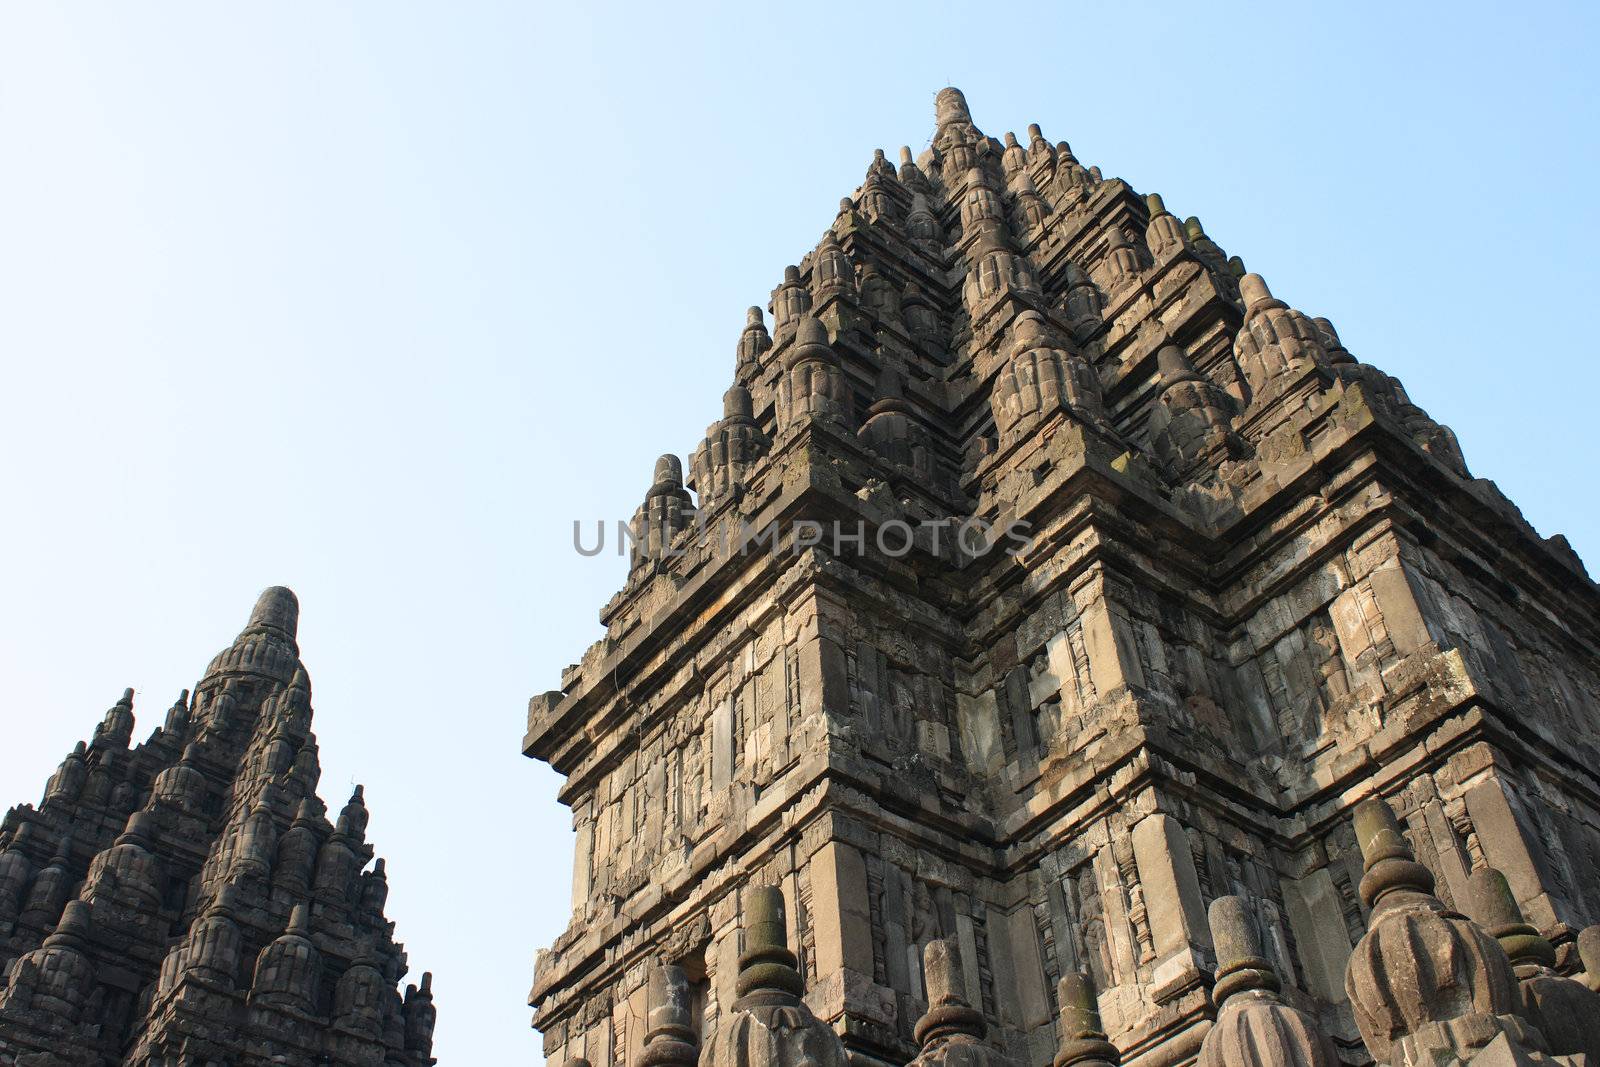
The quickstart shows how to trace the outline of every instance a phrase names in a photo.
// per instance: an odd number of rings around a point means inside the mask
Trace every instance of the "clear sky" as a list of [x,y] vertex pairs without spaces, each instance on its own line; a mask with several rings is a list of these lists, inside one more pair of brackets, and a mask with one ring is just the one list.
[[1563,532],[1600,567],[1600,511],[1594,499],[1597,92],[1595,5],[1243,4],[832,5],[819,3],[544,7],[534,3],[0,3],[0,503],[0,803],[38,800],[47,774],[128,684],[138,689],[139,739],[241,626],[259,589],[283,582],[298,591],[329,802],[366,783],[372,839],[390,863],[390,912],[417,968],[437,971],[437,1054],[445,1066],[538,1062],[525,1001],[535,950],[566,926],[571,836],[553,773],[519,755],[525,704],[601,633],[595,615],[624,577],[617,557],[581,558],[571,549],[572,520],[628,517],[647,487],[656,454],[689,451],[719,412],[744,314],[818,238],[879,147],[926,146],[938,87],[963,87],[980,128],[997,136],[1036,121],[1090,163],[1203,219],[1211,236],[1307,314],[1330,316],[1354,354],[1402,378],[1414,399],[1458,432],[1473,472],[1496,480],[1542,533]]

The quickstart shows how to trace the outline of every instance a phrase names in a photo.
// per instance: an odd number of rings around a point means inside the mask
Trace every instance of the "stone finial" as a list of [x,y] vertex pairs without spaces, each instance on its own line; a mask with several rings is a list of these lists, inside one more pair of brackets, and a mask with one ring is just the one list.
[[84,742],[79,741],[47,782],[43,801],[48,804],[52,801],[69,801],[77,798],[85,783],[88,774],[86,765],[87,747]]
[[759,376],[761,368],[761,358],[772,346],[772,340],[765,325],[760,307],[751,306],[747,311],[747,321],[737,344],[736,376],[741,383],[749,384]]
[[67,902],[58,922],[39,948],[25,955],[13,971],[9,993],[13,993],[25,964],[29,969],[29,977],[37,979],[32,994],[32,1007],[70,1023],[77,1022],[89,994],[95,967],[86,954],[92,918],[91,906],[81,899]]
[[1498,943],[1470,919],[1448,912],[1433,894],[1434,875],[1416,861],[1391,808],[1381,797],[1372,797],[1356,808],[1354,824],[1365,867],[1359,893],[1372,910],[1368,930],[1354,949],[1347,965],[1345,986],[1359,1030],[1370,1052],[1381,1063],[1420,1063],[1442,1058],[1470,1059],[1481,1048],[1502,1036],[1519,1050],[1528,1036],[1514,1014],[1520,1006],[1515,977],[1505,953]]
[[770,306],[773,316],[773,329],[780,339],[790,335],[798,321],[809,312],[812,306],[812,293],[804,284],[798,266],[792,264],[784,268],[783,279],[772,294]]
[[958,88],[947,87],[940,90],[936,96],[936,125],[940,130],[953,123],[972,123],[972,118],[964,95]]
[[683,483],[682,463],[676,454],[663,454],[657,458],[653,472],[652,493],[666,492],[682,487]]
[[1120,1067],[1120,1053],[1109,1041],[1102,1027],[1096,994],[1089,976],[1080,972],[1071,972],[1062,977],[1057,987],[1060,1010],[1059,1044],[1052,1067]]
[[261,593],[252,611],[247,629],[274,629],[292,640],[296,636],[298,616],[298,601],[292,590],[282,586],[272,586]]
[[643,1046],[636,1060],[636,1067],[694,1067],[698,1057],[697,1041],[693,1024],[691,991],[685,973],[677,966],[663,965],[653,968],[649,973],[646,997],[647,1008],[646,1029]]
[[133,688],[126,688],[119,699],[108,709],[102,721],[94,730],[94,742],[97,749],[112,748],[126,748],[130,742],[135,723],[133,712],[134,692]]
[[1156,260],[1164,260],[1177,252],[1185,246],[1185,237],[1182,225],[1167,209],[1160,194],[1152,192],[1145,197],[1150,217],[1146,232],[1146,242]]
[[1004,146],[1002,156],[1002,168],[1009,179],[1023,170],[1027,163],[1026,152],[1018,142],[1014,132],[1009,131],[1004,134]]
[[1562,976],[1554,970],[1557,958],[1554,947],[1525,919],[1504,874],[1495,868],[1483,868],[1473,872],[1468,883],[1474,917],[1504,949],[1516,975],[1521,996],[1521,1014],[1542,1033],[1551,1052],[1560,1055],[1585,1053],[1600,1063],[1600,997],[1582,982]]
[[1181,382],[1201,380],[1202,376],[1198,372],[1183,349],[1173,343],[1162,347],[1157,354],[1157,365],[1163,390]]
[[997,428],[1003,436],[1020,427],[1059,410],[1108,434],[1112,432],[1106,418],[1098,375],[1085,360],[1066,349],[1060,337],[1040,313],[1029,309],[1012,322],[1007,362],[996,377],[990,400]]
[[[403,1010],[405,1039],[407,1050],[420,1052],[425,1058],[431,1051],[437,1013],[433,1001],[431,972],[423,972],[419,986],[408,986],[404,997]],[[568,1065],[578,1063],[588,1067],[588,1061],[580,1058],[567,1061]]]
[[1229,400],[1219,387],[1195,367],[1182,348],[1168,343],[1157,352],[1159,383],[1158,401],[1150,413],[1150,440],[1158,458],[1171,476],[1181,478],[1190,471],[1214,469],[1223,459],[1240,454],[1244,449],[1243,442],[1233,430]]
[[1357,362],[1351,353],[1344,347],[1334,326],[1328,318],[1319,316],[1312,319],[1321,337],[1322,342],[1328,354],[1329,364],[1336,366],[1344,366],[1353,365]]
[[199,919],[195,921],[181,950],[169,958],[171,971],[164,965],[162,979],[163,989],[169,988],[186,975],[193,974],[229,989],[233,988],[243,945],[242,935],[233,912],[237,904],[237,891],[232,883],[223,886]]
[[1273,383],[1282,377],[1294,382],[1313,365],[1327,367],[1328,359],[1321,331],[1306,315],[1274,297],[1262,278],[1254,273],[1243,275],[1238,282],[1241,300],[1245,308],[1245,325],[1234,338],[1234,353],[1253,394],[1252,403],[1275,396],[1281,388]]
[[[821,305],[836,297],[854,298],[857,291],[855,266],[842,249],[832,230],[824,232],[813,255],[812,264],[812,286],[815,305]],[[850,203],[847,197],[844,203]]]
[[793,341],[783,357],[784,374],[779,383],[777,410],[780,429],[788,430],[812,418],[841,423],[846,421],[850,408],[850,393],[839,358],[829,343],[827,328],[815,316],[805,315],[798,323]]
[[754,992],[780,992],[798,997],[804,992],[795,956],[787,947],[786,907],[781,891],[775,887],[756,887],[746,891],[744,906],[744,951],[740,954],[736,990],[741,997]]
[[1030,123],[1027,128],[1029,143],[1030,162],[1036,164],[1045,161],[1053,162],[1055,153],[1050,143],[1043,135],[1040,125],[1036,123]]
[[189,690],[184,688],[168,712],[163,727],[165,733],[172,736],[179,737],[186,732],[190,722],[189,705]]
[[153,853],[155,828],[154,817],[146,811],[133,812],[111,847],[98,854],[91,863],[87,878],[87,884],[120,898],[122,903],[141,906],[153,912],[159,909],[161,902],[161,889],[158,865]]
[[924,978],[929,1008],[916,1024],[915,1031],[916,1039],[926,1052],[929,1044],[939,1038],[955,1034],[967,1034],[976,1038],[984,1037],[986,1028],[982,1015],[968,1003],[963,991],[964,984],[958,952],[952,942],[940,939],[929,942],[924,951]]
[[968,1002],[964,993],[963,969],[954,940],[933,940],[926,945],[924,951],[924,980],[929,1007],[916,1023],[914,1033],[921,1050],[908,1067],[1006,1067],[1009,1061],[997,1050],[982,1041],[987,1029],[983,1015]]
[[1274,298],[1266,282],[1259,274],[1249,273],[1239,279],[1240,295],[1248,311],[1254,311],[1260,308],[1275,306],[1280,307],[1287,306]]
[[316,1003],[318,981],[321,971],[321,954],[311,939],[310,910],[305,902],[293,906],[287,930],[263,949],[257,961],[250,999],[266,1004],[288,1006],[304,1011],[310,1010]]
[[1311,1017],[1283,1002],[1279,996],[1280,982],[1271,964],[1262,953],[1252,917],[1244,901],[1235,895],[1214,899],[1209,910],[1209,925],[1219,961],[1212,997],[1218,1009],[1217,1021],[1205,1037],[1196,1067],[1232,1067],[1237,1064],[1250,1064],[1254,1067],[1339,1067],[1338,1057]]
[[749,419],[753,417],[753,402],[749,390],[736,384],[725,392],[723,398],[723,413],[724,419]]
[[[358,783],[353,789],[351,796],[341,811],[336,824],[338,832],[357,840],[364,839],[370,816],[364,800],[364,786]],[[660,468],[658,461],[658,473]]]
[[1468,878],[1473,917],[1501,944],[1513,966],[1532,966],[1553,968],[1556,962],[1555,948],[1531,925],[1527,923],[1503,873],[1495,868],[1479,868]]
[[780,890],[774,887],[751,887],[744,890],[742,924],[744,945],[736,981],[737,998],[720,1020],[699,1061],[699,1067],[772,1067],[805,1062],[811,1067],[849,1067],[843,1046],[834,1031],[813,1014],[802,999],[803,985],[794,954],[786,947],[785,903]]

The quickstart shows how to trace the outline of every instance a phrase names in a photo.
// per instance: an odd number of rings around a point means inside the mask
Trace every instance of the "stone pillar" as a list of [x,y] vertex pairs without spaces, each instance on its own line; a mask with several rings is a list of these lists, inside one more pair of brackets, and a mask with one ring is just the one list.
[[817,851],[811,861],[812,920],[815,935],[818,981],[825,981],[845,970],[871,978],[873,971],[872,933],[865,861],[855,848],[833,840]]
[[1331,1003],[1338,1004],[1345,1001],[1344,976],[1352,948],[1343,915],[1343,905],[1329,869],[1320,868],[1297,880],[1284,879],[1282,883],[1288,920],[1295,937],[1306,980],[1312,993]]
[[1181,826],[1169,815],[1158,812],[1145,817],[1133,830],[1133,847],[1157,961],[1153,975],[1153,993],[1158,1001],[1165,1001],[1199,982],[1211,948],[1204,903],[1187,836]]

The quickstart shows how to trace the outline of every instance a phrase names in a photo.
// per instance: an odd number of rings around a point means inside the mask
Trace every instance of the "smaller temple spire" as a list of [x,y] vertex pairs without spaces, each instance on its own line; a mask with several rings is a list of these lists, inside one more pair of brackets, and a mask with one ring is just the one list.
[[941,131],[953,123],[972,123],[972,118],[964,94],[956,87],[944,87],[935,96],[936,126]]
[[747,311],[747,319],[737,344],[736,379],[743,385],[748,386],[760,377],[762,356],[772,348],[772,341],[764,322],[762,310],[753,305]]
[[308,1012],[314,1009],[317,999],[317,990],[321,969],[321,954],[311,939],[310,910],[306,903],[294,904],[286,931],[264,947],[257,961],[250,1000],[266,1005],[289,1007]]
[[419,1053],[426,1058],[431,1052],[436,1015],[432,992],[432,972],[423,972],[419,985],[408,986],[404,998],[403,1009],[406,1049]]
[[131,687],[125,689],[117,702],[112,705],[94,731],[93,746],[97,749],[124,749],[128,747],[135,725],[133,710],[134,691]]
[[180,739],[186,735],[190,721],[189,700],[190,693],[188,689],[183,689],[174,703],[168,711],[163,727],[164,733],[176,739]]
[[357,840],[364,840],[369,818],[364,796],[364,785],[356,784],[348,801],[341,811],[336,824],[336,831]]
[[1145,196],[1150,217],[1146,232],[1146,241],[1154,258],[1159,262],[1165,260],[1186,246],[1182,224],[1168,211],[1160,194],[1152,193]]

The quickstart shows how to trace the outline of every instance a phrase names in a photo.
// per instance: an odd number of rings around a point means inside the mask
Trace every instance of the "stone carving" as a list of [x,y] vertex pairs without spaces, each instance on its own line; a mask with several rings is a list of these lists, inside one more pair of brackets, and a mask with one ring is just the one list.
[[825,1067],[845,1067],[847,1062],[843,1048],[834,1032],[814,1015],[801,998],[804,989],[794,956],[786,944],[786,906],[781,891],[774,887],[756,887],[745,890],[743,913],[744,949],[738,958],[737,995],[726,1017],[720,1021],[700,1060],[702,1067],[782,1067],[802,1063]]
[[927,991],[928,1009],[917,1021],[914,1034],[921,1051],[911,1063],[920,1067],[1004,1067],[1008,1062],[1001,1053],[983,1041],[987,1030],[982,1014],[969,1004],[961,990],[962,970],[955,946],[947,940],[937,939],[929,942],[924,950],[924,985]]
[[848,422],[850,397],[838,356],[830,346],[826,327],[815,317],[807,315],[799,321],[793,343],[786,349],[783,361],[784,371],[779,390],[778,407],[780,429],[788,431],[813,418],[838,424]]
[[1365,868],[1359,891],[1372,911],[1369,929],[1350,957],[1345,984],[1362,1038],[1380,1063],[1402,1064],[1471,1061],[1493,1042],[1501,1041],[1519,1056],[1544,1051],[1544,1037],[1519,1018],[1520,998],[1510,962],[1498,942],[1470,919],[1448,911],[1433,894],[1435,880],[1430,870],[1416,862],[1387,801],[1371,797],[1355,810],[1355,829]]
[[1063,976],[1058,985],[1058,1000],[1060,1004],[1059,1045],[1053,1060],[1053,1067],[1119,1067],[1121,1060],[1117,1048],[1108,1041],[1101,1021],[1096,994],[1088,975],[1076,971]]
[[649,978],[647,1031],[642,1052],[637,1061],[637,1067],[693,1067],[697,1060],[698,1050],[692,1014],[690,991],[687,980],[682,970],[676,966],[664,965],[652,970]]
[[1022,313],[1014,322],[1009,364],[1001,370],[991,400],[997,427],[1004,436],[1028,416],[1042,417],[1058,409],[1085,423],[1109,431],[1104,412],[1099,382],[1092,368],[1082,359],[1061,348],[1041,315],[1031,311]]
[[1227,896],[1215,899],[1209,909],[1209,923],[1218,963],[1212,997],[1219,1013],[1215,1024],[1205,1037],[1197,1067],[1231,1067],[1241,1064],[1263,1067],[1338,1067],[1339,1060],[1329,1041],[1310,1016],[1284,1003],[1279,994],[1281,984],[1269,961],[1263,957],[1253,919],[1241,897]]

